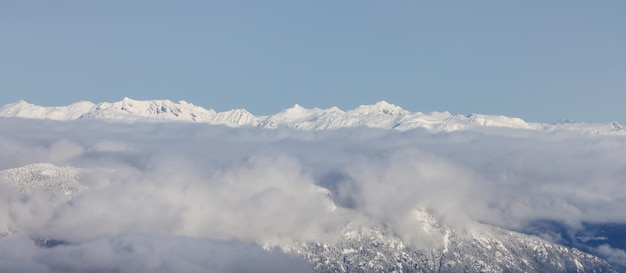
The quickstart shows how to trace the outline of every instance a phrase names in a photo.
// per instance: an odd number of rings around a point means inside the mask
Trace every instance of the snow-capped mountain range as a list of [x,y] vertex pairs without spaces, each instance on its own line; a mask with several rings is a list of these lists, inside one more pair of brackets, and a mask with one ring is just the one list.
[[583,123],[564,121],[550,124],[527,122],[519,118],[495,115],[472,114],[468,115],[452,114],[448,112],[433,112],[426,114],[419,112],[410,112],[387,102],[381,101],[373,105],[362,105],[352,110],[344,111],[336,107],[326,109],[314,108],[310,109],[297,105],[268,116],[256,116],[244,109],[235,109],[223,112],[203,108],[184,101],[176,103],[169,100],[150,100],[142,101],[126,98],[114,103],[105,102],[97,104],[86,101],[77,102],[67,106],[45,107],[32,104],[22,101],[6,105],[0,109],[0,117],[61,120],[96,119],[127,121],[182,121],[224,125],[233,127],[252,126],[267,128],[285,127],[306,130],[318,130],[354,127],[367,127],[404,130],[423,128],[434,132],[463,130],[479,127],[498,127],[547,131],[566,130],[575,131],[585,134],[615,134],[626,135],[626,129],[617,122],[605,123]]

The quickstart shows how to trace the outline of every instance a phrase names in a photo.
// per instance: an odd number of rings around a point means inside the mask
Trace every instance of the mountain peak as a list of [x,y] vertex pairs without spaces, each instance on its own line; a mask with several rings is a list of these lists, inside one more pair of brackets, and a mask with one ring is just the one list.
[[284,109],[285,112],[300,112],[308,110],[310,110],[296,103],[292,107]]
[[386,102],[388,101],[382,100],[374,104],[375,106],[380,107],[396,107],[396,105]]
[[624,128],[621,124],[616,121],[612,122],[611,124],[616,130],[620,130]]
[[316,113],[316,109],[309,109],[302,106],[298,104],[294,104],[292,107],[285,109],[277,114],[271,115],[270,119],[277,121],[297,120],[304,119],[313,115]]
[[155,102],[150,100],[146,101],[143,101],[135,100],[131,98],[127,97],[125,97],[120,101],[112,103],[115,105],[119,105],[132,106],[138,103],[146,103]]
[[324,110],[324,111],[332,113],[345,113],[344,111],[339,108],[335,106],[331,106],[333,107],[330,107]]
[[352,113],[361,114],[377,114],[398,115],[403,115],[410,114],[410,112],[405,110],[400,107],[382,100],[372,105],[362,105],[354,109]]
[[4,106],[0,108],[8,108],[23,107],[36,106],[33,104],[29,103],[26,101],[22,99],[20,99],[20,100],[14,103],[11,103]]

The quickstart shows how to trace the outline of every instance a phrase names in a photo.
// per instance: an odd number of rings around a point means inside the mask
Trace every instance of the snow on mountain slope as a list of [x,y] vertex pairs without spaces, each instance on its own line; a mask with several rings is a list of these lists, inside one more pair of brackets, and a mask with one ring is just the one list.
[[259,125],[260,127],[269,128],[285,127],[308,130],[316,130],[334,128],[339,128],[332,122],[339,119],[346,113],[336,107],[334,107],[327,109],[318,109],[320,108],[307,109],[297,104],[292,107],[284,110],[276,114],[266,117]]
[[373,105],[362,105],[352,110],[348,111],[348,114],[357,115],[375,115],[382,114],[396,116],[408,115],[410,112],[405,110],[398,106],[389,103],[385,101],[380,101]]
[[113,103],[100,103],[91,111],[78,118],[90,118],[114,120],[153,120],[201,122],[215,124],[221,124],[231,126],[239,126],[250,125],[255,126],[259,123],[254,116],[246,110],[238,109],[218,113],[212,109],[205,109],[184,101],[177,103],[167,100],[158,100],[142,101],[125,98],[122,101]]
[[415,215],[425,224],[422,228],[432,234],[432,240],[440,240],[440,244],[435,244],[431,247],[414,247],[389,232],[379,228],[351,226],[347,228],[338,241],[332,244],[320,244],[312,243],[304,244],[298,249],[287,250],[306,257],[313,265],[317,272],[615,272],[609,264],[601,259],[577,250],[554,244],[535,237],[501,229],[496,227],[478,224],[464,230],[456,230],[443,224],[427,211],[420,208]]
[[80,118],[83,115],[93,110],[96,106],[94,103],[83,101],[72,104],[68,106],[44,107],[28,103],[22,100],[15,103],[7,105],[0,109],[0,116],[5,117],[31,118],[40,119],[65,120],[72,120]]
[[35,105],[22,101],[13,104],[9,104],[0,109],[0,117],[11,117],[41,119],[66,120],[87,119],[159,121],[177,121],[200,122],[215,124],[221,124],[229,126],[244,126],[246,125],[255,126],[259,123],[256,117],[247,111],[242,109],[237,109],[218,113],[211,109],[208,110],[184,101],[177,103],[167,100],[156,100],[142,101],[125,98],[118,102],[111,103],[105,102],[97,104],[89,102],[80,102],[72,104],[68,106],[52,107],[44,107]]
[[35,191],[42,191],[53,195],[60,194],[69,197],[73,196],[84,188],[78,181],[79,169],[67,166],[59,167],[46,163],[36,163],[16,168],[8,169],[0,171],[0,182],[8,184],[16,188],[21,192],[28,193]]
[[427,114],[416,112],[412,113],[388,102],[381,101],[373,105],[363,105],[345,112],[336,107],[325,109],[314,108],[310,109],[297,105],[272,115],[257,117],[243,109],[236,109],[218,113],[212,109],[206,109],[184,101],[176,103],[168,100],[152,100],[142,101],[125,98],[119,102],[94,104],[90,102],[78,102],[68,106],[44,107],[35,105],[22,101],[4,106],[0,110],[0,117],[8,117],[63,120],[88,119],[159,121],[183,121],[225,125],[233,127],[254,126],[269,128],[285,127],[306,130],[320,130],[353,127],[367,127],[403,130],[422,128],[435,132],[463,130],[480,127],[497,127],[532,130],[555,131],[575,131],[585,134],[615,134],[626,135],[626,129],[617,122],[592,124],[584,123],[563,122],[552,124],[530,123],[518,118],[495,115],[472,114],[468,115],[453,115],[447,112],[434,112]]
[[290,251],[305,257],[314,267],[315,271],[320,273],[335,272],[529,272],[617,272],[604,260],[577,250],[547,242],[535,237],[491,227],[483,227],[484,230],[477,232],[457,232],[448,228],[442,228],[447,243],[441,247],[429,249],[419,249],[406,245],[397,237],[375,228],[348,228],[338,241],[332,244],[323,244],[311,243],[305,244],[299,249]]
[[195,121],[206,122],[212,120],[216,113],[215,111],[205,109],[183,101],[177,103],[167,100],[161,100],[141,101],[125,98],[121,101],[112,103],[100,103],[92,110],[80,116],[79,118],[121,119],[131,119],[136,120],[147,119],[166,120],[189,121]]
[[431,238],[417,242],[423,246],[414,246],[382,228],[351,225],[347,227],[336,242],[327,244],[311,242],[292,248],[282,250],[305,257],[314,267],[315,271],[320,273],[331,272],[537,272],[616,272],[606,261],[578,250],[551,243],[536,237],[518,233],[487,225],[478,224],[458,230],[447,226],[425,209],[417,209],[415,215],[424,224],[423,231],[427,231]]
[[245,109],[234,109],[229,111],[221,112],[217,113],[212,120],[206,122],[217,124],[221,124],[235,127],[236,126],[257,126],[259,123],[259,119]]

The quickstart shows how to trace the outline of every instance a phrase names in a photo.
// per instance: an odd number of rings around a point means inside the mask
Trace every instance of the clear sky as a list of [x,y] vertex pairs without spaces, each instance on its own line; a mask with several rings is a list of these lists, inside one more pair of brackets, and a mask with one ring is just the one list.
[[520,117],[529,121],[553,122],[563,118],[589,122],[618,121],[626,125],[626,1],[282,1],[38,1],[5,0],[0,3],[0,106],[21,99],[40,105],[64,105],[81,100],[97,102],[118,101],[123,98],[184,100],[219,111],[244,107],[256,115],[273,113],[297,103],[307,107],[338,107],[348,109],[385,100],[411,111],[498,114]]

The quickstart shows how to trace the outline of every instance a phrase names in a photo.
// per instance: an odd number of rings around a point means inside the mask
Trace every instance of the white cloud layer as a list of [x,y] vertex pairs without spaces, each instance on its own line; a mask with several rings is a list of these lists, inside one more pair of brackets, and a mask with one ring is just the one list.
[[0,272],[44,273],[63,272],[104,272],[137,273],[161,272],[218,273],[234,272],[249,273],[271,273],[312,272],[310,266],[303,260],[277,252],[266,251],[256,246],[232,242],[214,241],[202,239],[155,235],[131,234],[111,236],[104,236],[78,244],[52,248],[42,248],[34,245],[33,241],[27,238],[7,238],[0,240]]
[[[77,251],[88,258],[92,251],[108,251],[109,262],[135,268],[154,268],[149,259],[175,254],[181,257],[168,259],[164,267],[186,264],[192,268],[206,257],[189,256],[189,260],[175,260],[188,254],[184,246],[213,248],[215,243],[201,244],[210,240],[287,246],[298,241],[331,241],[349,222],[384,226],[415,247],[429,247],[438,242],[415,228],[418,220],[409,216],[414,208],[421,207],[435,212],[450,225],[461,228],[475,222],[483,222],[513,229],[522,229],[532,221],[549,220],[561,222],[575,229],[583,222],[626,222],[626,184],[626,137],[552,133],[505,129],[487,129],[435,134],[420,130],[402,132],[361,128],[312,132],[281,129],[238,128],[178,123],[123,124],[92,121],[61,122],[0,119],[0,170],[42,162],[60,166],[69,165],[83,169],[78,179],[87,188],[68,201],[54,199],[43,193],[23,194],[9,186],[0,184],[0,224],[24,237],[60,239],[76,245],[65,250],[37,249],[27,244],[27,239],[0,239],[2,251],[10,245],[18,245],[32,264],[0,260],[0,268],[31,265],[34,272],[48,272],[57,268],[83,268],[65,259]],[[120,245],[130,244],[136,259],[130,259],[121,254]],[[275,259],[253,250],[253,257]],[[228,266],[214,272],[233,272]],[[186,238],[203,238],[199,242]]]

